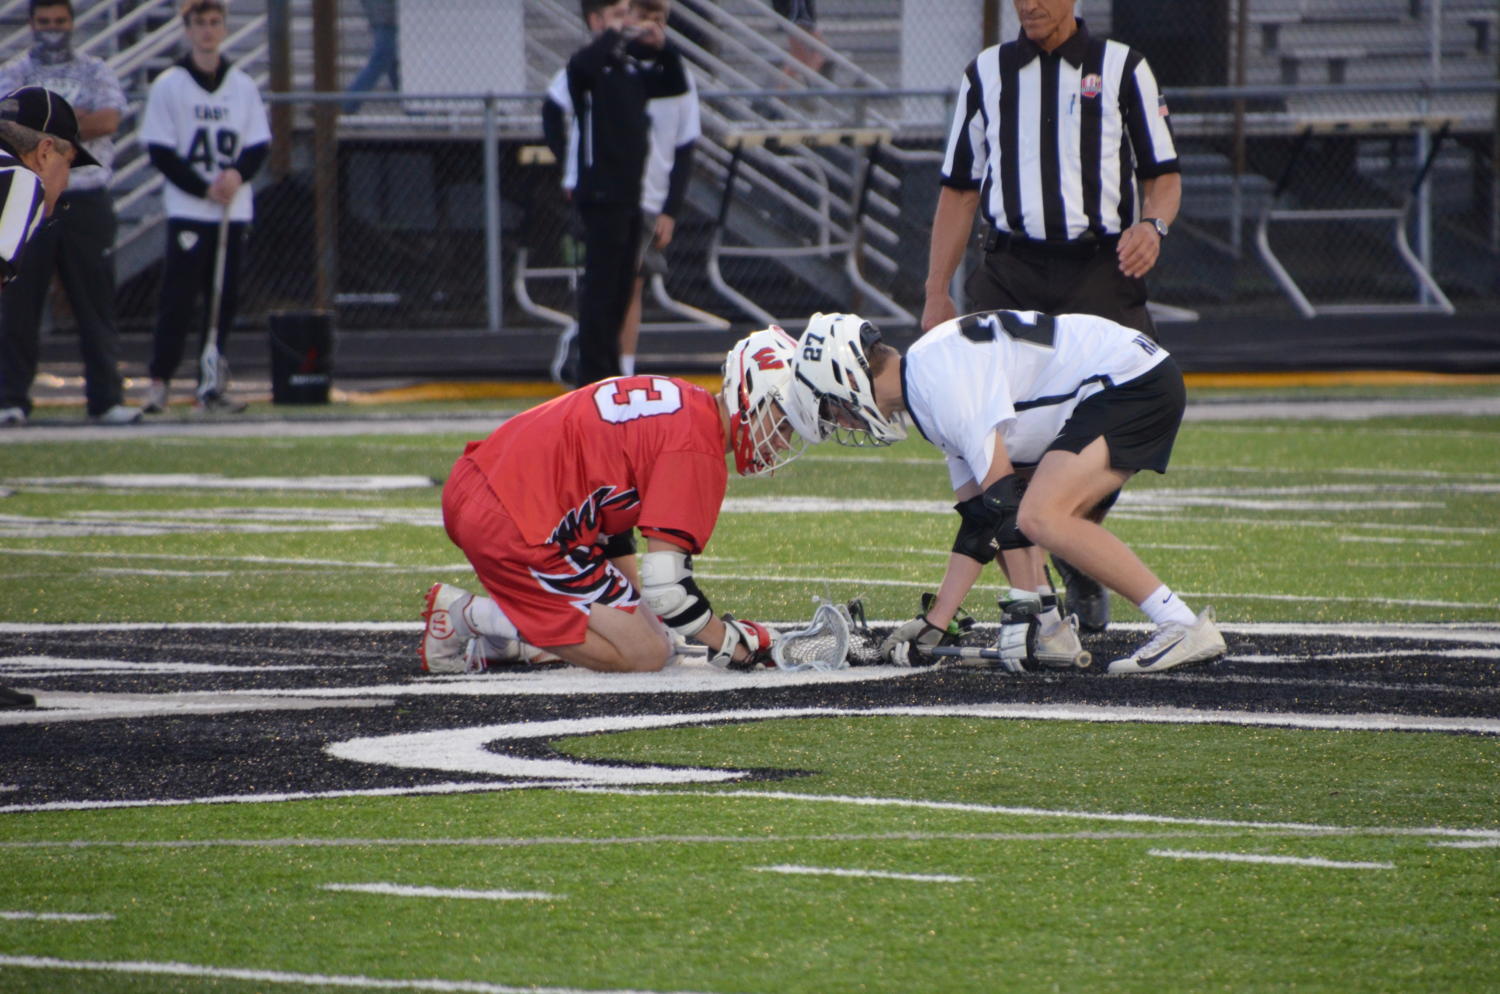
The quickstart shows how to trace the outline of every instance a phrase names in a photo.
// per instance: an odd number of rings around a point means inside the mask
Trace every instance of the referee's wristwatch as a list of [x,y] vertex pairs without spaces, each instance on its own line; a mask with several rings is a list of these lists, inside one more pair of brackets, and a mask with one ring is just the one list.
[[1152,225],[1160,239],[1165,239],[1169,232],[1169,227],[1167,223],[1159,218],[1149,218],[1142,218],[1143,222]]

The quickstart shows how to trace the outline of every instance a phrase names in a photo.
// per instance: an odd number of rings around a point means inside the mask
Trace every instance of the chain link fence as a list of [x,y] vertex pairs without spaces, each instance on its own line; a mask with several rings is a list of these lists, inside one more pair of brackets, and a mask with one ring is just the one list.
[[[1164,19],[1153,0],[1079,0],[1090,31],[1120,38],[1146,53],[1171,103],[1186,187],[1181,220],[1152,279],[1154,299],[1187,315],[1326,312],[1325,307],[1451,303],[1460,310],[1500,310],[1500,205],[1495,168],[1500,6],[1489,0],[1194,0]],[[341,329],[562,328],[571,320],[581,255],[575,219],[541,135],[541,96],[570,53],[589,40],[575,0],[234,0],[228,54],[253,74],[281,113],[272,165],[257,181],[257,212],[242,283],[241,323],[260,326],[271,311],[331,306]],[[965,65],[988,40],[1013,37],[1018,27],[1010,0],[817,0],[815,23],[787,21],[777,0],[674,0],[670,24],[698,82],[704,133],[665,279],[646,290],[645,330],[737,328],[825,309],[859,308],[899,322],[920,313],[928,234],[953,90]],[[132,108],[122,125],[116,191],[121,206],[118,309],[124,331],[145,331],[154,323],[160,264],[159,182],[132,138],[151,75],[181,53],[180,38],[143,57],[141,39],[173,28],[173,4],[159,0],[78,0],[78,40],[120,68]],[[335,32],[338,98],[314,94],[314,34]],[[6,58],[27,44],[25,0],[0,2]],[[285,81],[271,94],[278,14],[290,25]],[[318,136],[318,101],[334,101],[338,121]]]

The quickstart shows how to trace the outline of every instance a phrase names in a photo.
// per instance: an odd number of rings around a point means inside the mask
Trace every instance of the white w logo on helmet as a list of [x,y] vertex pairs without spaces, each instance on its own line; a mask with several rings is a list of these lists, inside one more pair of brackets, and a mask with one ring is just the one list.
[[753,333],[736,344],[725,358],[722,398],[729,413],[731,448],[735,455],[736,471],[743,476],[757,476],[771,473],[793,460],[806,449],[808,435],[799,442],[793,435],[793,425],[788,418],[786,397],[792,376],[792,358],[796,342],[779,326],[773,326]]

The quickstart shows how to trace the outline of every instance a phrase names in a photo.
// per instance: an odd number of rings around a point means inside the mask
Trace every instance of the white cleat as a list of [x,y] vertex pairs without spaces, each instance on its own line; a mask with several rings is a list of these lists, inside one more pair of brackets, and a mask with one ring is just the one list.
[[159,414],[165,412],[169,404],[168,387],[163,383],[153,383],[149,386],[146,400],[141,408],[142,414]]
[[143,411],[139,408],[118,404],[111,407],[100,414],[91,418],[93,423],[101,425],[120,426],[137,424],[142,421]]
[[469,625],[462,619],[462,611],[473,595],[464,589],[443,583],[435,583],[426,594],[426,609],[421,613],[426,623],[419,651],[422,671],[434,673],[461,673],[467,671],[466,650],[470,634]]
[[1039,630],[1036,635],[1033,652],[1036,661],[1041,667],[1049,669],[1088,668],[1092,663],[1091,653],[1083,649],[1078,635],[1079,623],[1077,615],[1071,614],[1049,631]]
[[1223,655],[1227,649],[1225,641],[1214,623],[1214,609],[1208,605],[1190,626],[1174,623],[1161,624],[1150,639],[1130,656],[1112,661],[1107,669],[1110,674],[1127,674],[1165,671],[1185,664],[1211,660]]

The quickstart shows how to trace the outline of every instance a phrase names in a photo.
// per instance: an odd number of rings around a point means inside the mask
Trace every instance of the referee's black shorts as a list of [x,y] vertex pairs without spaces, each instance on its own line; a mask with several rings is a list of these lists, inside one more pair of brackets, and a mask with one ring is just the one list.
[[1111,468],[1131,472],[1148,469],[1165,473],[1185,408],[1186,395],[1182,373],[1170,354],[1150,371],[1125,383],[1108,387],[1084,400],[1076,408],[1048,449],[1078,453],[1100,436],[1105,437]]

